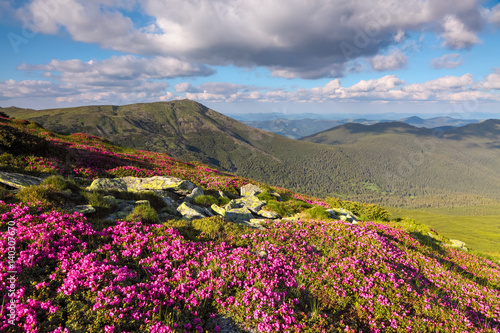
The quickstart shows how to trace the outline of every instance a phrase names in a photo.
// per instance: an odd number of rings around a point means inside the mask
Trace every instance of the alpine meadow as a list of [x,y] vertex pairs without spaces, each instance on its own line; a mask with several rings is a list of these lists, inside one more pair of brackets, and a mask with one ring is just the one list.
[[0,332],[13,333],[432,333],[500,333],[500,61],[500,5],[498,1],[402,0],[398,1],[326,0],[22,0],[0,0],[0,319]]

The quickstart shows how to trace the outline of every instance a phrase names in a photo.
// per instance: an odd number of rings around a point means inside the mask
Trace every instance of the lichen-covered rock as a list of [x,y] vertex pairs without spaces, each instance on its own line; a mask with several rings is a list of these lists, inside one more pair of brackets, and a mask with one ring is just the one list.
[[192,190],[196,187],[192,182],[174,177],[156,176],[152,177],[141,178],[135,177],[125,177],[121,178],[127,185],[128,191],[138,191],[161,190],[165,190],[169,189],[178,190]]
[[240,188],[240,192],[241,196],[254,196],[258,194],[262,193],[262,189],[261,189],[257,186],[252,184],[249,184],[245,185]]
[[88,214],[95,213],[96,211],[96,210],[93,206],[89,205],[78,205],[73,207],[73,211],[84,214]]
[[174,177],[155,176],[151,177],[141,178],[137,177],[107,178],[99,178],[94,180],[87,190],[100,190],[109,191],[113,190],[120,191],[131,191],[136,192],[143,191],[166,190],[170,189],[175,190],[191,190],[195,188],[195,186],[192,182]]
[[359,221],[358,217],[356,215],[349,211],[342,208],[335,208],[331,209],[326,210],[330,215],[331,218],[348,222],[355,224]]
[[281,202],[282,200],[283,202],[283,200],[280,194],[276,192],[273,192],[269,193],[269,194],[277,198],[277,200]]
[[248,226],[257,229],[265,229],[262,223],[267,220],[265,219],[256,219],[254,218],[249,220],[247,224]]
[[261,210],[256,213],[260,216],[270,219],[276,219],[280,217],[277,213],[271,211]]
[[226,210],[234,209],[239,208],[245,208],[257,214],[261,209],[262,207],[266,205],[266,201],[261,200],[255,196],[247,196],[242,198],[231,200],[225,207]]
[[226,210],[224,208],[220,207],[215,204],[212,204],[211,207],[212,211],[219,215],[224,216],[225,216],[226,212]]
[[99,179],[95,179],[87,189],[89,191],[100,191],[98,190],[107,191],[127,191],[127,185],[123,179],[119,178],[113,178],[115,179],[107,178],[97,178]]
[[197,206],[191,204],[187,202],[183,202],[178,208],[177,206],[177,212],[178,212],[182,215],[183,219],[189,219],[187,220],[205,218],[206,216],[204,210],[201,208]]
[[251,212],[246,208],[236,208],[234,209],[226,210],[225,216],[226,220],[237,223],[248,222],[252,219],[254,218]]
[[0,182],[9,186],[20,189],[31,186],[39,185],[42,180],[41,178],[23,174],[16,173],[12,173],[4,172],[0,171]]
[[454,239],[450,239],[450,246],[455,248],[459,248],[465,251],[468,251],[467,247],[465,246],[466,244],[462,241]]
[[327,209],[326,211],[330,216],[330,218],[337,220],[341,219],[340,218],[339,214],[338,216],[335,210],[331,209]]

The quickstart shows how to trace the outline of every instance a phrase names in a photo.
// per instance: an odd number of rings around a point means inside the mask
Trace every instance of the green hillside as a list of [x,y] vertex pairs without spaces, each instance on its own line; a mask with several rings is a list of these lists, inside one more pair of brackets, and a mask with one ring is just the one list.
[[214,167],[240,175],[309,194],[323,197],[330,196],[394,206],[400,205],[415,206],[488,203],[499,198],[500,177],[496,165],[500,165],[498,150],[491,151],[492,137],[472,135],[463,140],[434,138],[431,131],[397,123],[388,123],[369,126],[348,124],[299,141],[286,138],[276,134],[253,128],[190,100],[119,106],[89,106],[63,109],[33,110],[6,108],[1,110],[14,117],[34,120],[51,130],[67,133],[83,132],[100,136],[120,145],[133,148],[167,153],[184,161],[200,161]]
[[[500,120],[488,120],[481,123],[469,125],[443,132],[422,128],[418,128],[399,122],[382,123],[373,125],[347,124],[301,139],[302,141],[324,144],[345,149],[358,158],[359,163],[370,163],[370,168],[376,176],[373,182],[365,186],[375,189],[379,192],[398,193],[398,188],[405,188],[406,195],[398,198],[400,204],[407,206],[427,207],[432,206],[432,200],[443,202],[446,206],[467,205],[467,200],[476,201],[471,195],[478,195],[497,200],[500,187],[500,152],[498,145],[500,141]],[[378,202],[394,206],[397,202],[388,197]]]

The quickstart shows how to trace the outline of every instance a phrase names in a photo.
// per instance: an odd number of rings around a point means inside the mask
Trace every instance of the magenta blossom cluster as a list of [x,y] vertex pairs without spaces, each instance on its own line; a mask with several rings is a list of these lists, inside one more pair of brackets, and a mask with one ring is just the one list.
[[[6,234],[8,221],[13,221],[17,228],[15,301],[19,302],[16,311],[16,326],[26,332],[64,332],[81,331],[128,332],[142,331],[161,332],[202,332],[219,330],[214,321],[220,316],[230,317],[243,327],[256,329],[261,332],[317,332],[344,331],[383,332],[387,331],[426,332],[431,326],[435,332],[500,332],[500,267],[490,261],[453,249],[445,249],[441,252],[432,251],[397,227],[373,223],[354,225],[344,222],[301,221],[295,222],[280,220],[266,223],[266,230],[249,230],[223,241],[184,238],[177,230],[166,225],[147,225],[136,222],[119,222],[101,230],[94,229],[81,214],[41,213],[34,207],[0,203],[1,232],[0,255],[5,256],[7,252]],[[2,281],[0,296],[7,302],[7,267],[0,265]],[[0,316],[0,331],[12,330],[3,307]]]

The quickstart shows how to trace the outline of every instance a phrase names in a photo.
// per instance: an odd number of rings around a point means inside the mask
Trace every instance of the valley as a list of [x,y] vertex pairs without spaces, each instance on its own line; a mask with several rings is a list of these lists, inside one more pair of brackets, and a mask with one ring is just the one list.
[[391,212],[391,219],[406,218],[410,218],[427,225],[444,234],[451,238],[458,239],[464,242],[473,249],[496,257],[500,257],[500,204],[491,205],[438,208],[404,209],[405,208],[388,208]]

